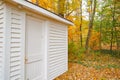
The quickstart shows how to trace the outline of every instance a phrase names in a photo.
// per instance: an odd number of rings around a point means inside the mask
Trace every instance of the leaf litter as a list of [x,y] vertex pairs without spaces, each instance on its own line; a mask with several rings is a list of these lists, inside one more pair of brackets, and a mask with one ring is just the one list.
[[118,58],[112,57],[108,55],[96,55],[98,56],[94,55],[95,56],[91,55],[88,55],[90,56],[86,56],[86,58],[81,60],[77,60],[80,62],[75,61],[77,62],[72,61],[74,62],[69,62],[68,65],[68,71],[55,79],[53,80],[120,80],[120,59]]

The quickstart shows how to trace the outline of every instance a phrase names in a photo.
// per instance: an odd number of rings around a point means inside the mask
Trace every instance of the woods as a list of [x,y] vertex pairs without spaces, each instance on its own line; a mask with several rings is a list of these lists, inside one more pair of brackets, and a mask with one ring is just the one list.
[[104,48],[104,47],[111,51],[115,49],[115,50],[119,50],[120,45],[120,41],[119,37],[120,33],[120,19],[119,21],[120,15],[120,5],[119,7],[120,1],[118,0],[105,0],[107,1],[101,0],[65,0],[32,0],[32,2],[57,14],[61,16],[74,22],[75,25],[70,27],[69,28],[69,44],[72,44],[77,45],[78,49],[80,49],[80,47],[85,48],[87,52],[87,50],[91,50],[96,48],[99,50],[105,49]]

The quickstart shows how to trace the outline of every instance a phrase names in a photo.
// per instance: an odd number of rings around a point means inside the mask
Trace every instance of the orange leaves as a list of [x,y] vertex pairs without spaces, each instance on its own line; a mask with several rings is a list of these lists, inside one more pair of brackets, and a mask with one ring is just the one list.
[[106,68],[108,69],[97,70],[94,68],[90,67],[86,67],[80,64],[74,63],[69,63],[69,71],[65,73],[61,76],[60,76],[54,80],[119,80],[120,76],[119,77],[120,70],[118,69],[110,69]]
[[90,40],[89,45],[91,49],[95,49],[98,48],[99,44],[100,33],[96,32],[97,31],[92,31],[92,34]]
[[50,10],[50,9],[52,6],[52,4],[50,0],[40,0],[40,3],[39,4],[43,7]]
[[38,2],[35,0],[31,0],[31,2],[36,4]]
[[69,41],[73,40],[71,41],[77,41],[77,37],[76,37],[78,32],[76,32],[76,26],[73,26],[69,27],[68,31],[69,30],[68,34],[69,38],[68,36]]
[[53,8],[53,4],[52,6],[53,2],[52,4],[53,0],[31,0],[31,2],[32,2],[39,5],[39,6],[43,6],[41,7],[45,8],[49,10],[52,10]]
[[74,16],[69,16],[71,15],[65,17],[68,18],[66,19],[73,21],[74,21]]
[[[119,70],[120,66],[120,59],[113,57],[109,55],[103,54],[84,54],[85,58],[84,59],[80,59],[80,63],[69,63],[68,66],[69,67],[67,72],[60,76],[55,79],[56,80],[119,80],[120,78],[120,68]],[[119,67],[114,67],[117,66]]]

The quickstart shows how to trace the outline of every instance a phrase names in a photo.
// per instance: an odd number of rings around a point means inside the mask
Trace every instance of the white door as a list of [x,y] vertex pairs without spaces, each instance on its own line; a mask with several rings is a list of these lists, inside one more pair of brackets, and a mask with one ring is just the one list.
[[43,49],[42,44],[42,34],[44,21],[41,20],[33,17],[27,16],[27,20],[26,23],[27,21],[26,25],[27,23],[26,28],[27,26],[26,31],[26,63],[25,61],[26,65],[26,80],[43,80],[44,74],[44,53],[41,52],[43,52],[42,49],[43,51],[42,47]]

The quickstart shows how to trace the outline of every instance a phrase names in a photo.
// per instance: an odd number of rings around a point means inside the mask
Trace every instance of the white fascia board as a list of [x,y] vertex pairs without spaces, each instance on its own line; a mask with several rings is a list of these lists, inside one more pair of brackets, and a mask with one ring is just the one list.
[[69,25],[75,25],[73,23],[67,20],[56,15],[44,9],[39,7],[39,6],[34,5],[24,0],[11,0],[11,1],[24,6],[31,9],[32,10],[37,11],[39,13],[48,17],[59,21]]

